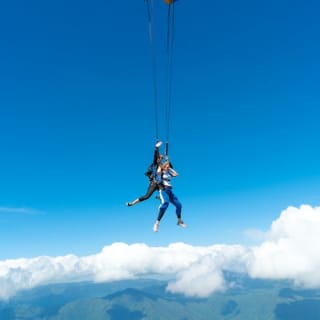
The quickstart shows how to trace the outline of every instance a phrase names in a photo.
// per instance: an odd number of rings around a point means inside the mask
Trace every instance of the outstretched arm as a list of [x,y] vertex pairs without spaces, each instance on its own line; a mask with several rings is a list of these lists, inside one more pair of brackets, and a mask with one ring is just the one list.
[[157,164],[159,156],[159,148],[155,147],[154,152],[153,165],[156,166],[157,166]]
[[162,141],[157,141],[155,145],[154,153],[153,164],[155,166],[159,165],[158,164],[158,160],[160,155],[159,153],[159,149],[162,144]]
[[176,172],[173,168],[170,168],[169,170],[170,174],[174,177],[178,176],[177,170]]

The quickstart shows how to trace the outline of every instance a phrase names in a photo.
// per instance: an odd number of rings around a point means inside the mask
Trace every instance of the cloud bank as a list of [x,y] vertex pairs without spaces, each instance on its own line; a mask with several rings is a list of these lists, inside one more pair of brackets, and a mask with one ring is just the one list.
[[167,289],[171,292],[197,297],[206,297],[215,292],[227,289],[230,285],[224,278],[223,271],[245,273],[253,278],[276,279],[291,279],[295,284],[309,288],[320,287],[320,245],[320,207],[313,208],[304,204],[301,208],[290,207],[283,211],[278,219],[273,222],[264,241],[259,246],[251,247],[246,247],[239,245],[215,245],[204,247],[190,245],[182,243],[174,243],[166,247],[150,247],[142,243],[129,245],[124,243],[114,243],[103,248],[100,253],[83,257],[79,257],[72,255],[57,257],[48,257],[44,256],[31,259],[20,259],[0,261],[0,299],[8,299],[19,291],[50,283],[85,281],[105,282],[117,280],[134,279],[151,276],[167,276],[172,279],[168,284]]

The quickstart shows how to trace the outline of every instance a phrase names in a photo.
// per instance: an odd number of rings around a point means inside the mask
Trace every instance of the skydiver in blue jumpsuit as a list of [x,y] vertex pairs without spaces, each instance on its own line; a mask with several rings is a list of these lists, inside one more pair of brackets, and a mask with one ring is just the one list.
[[161,181],[159,186],[160,202],[159,211],[158,216],[153,228],[153,231],[156,232],[158,231],[160,222],[168,207],[170,202],[176,207],[176,213],[178,220],[177,224],[182,227],[186,227],[186,226],[181,217],[182,206],[180,202],[176,196],[172,191],[171,178],[179,175],[172,167],[171,163],[168,160],[158,167],[157,172],[158,176]]

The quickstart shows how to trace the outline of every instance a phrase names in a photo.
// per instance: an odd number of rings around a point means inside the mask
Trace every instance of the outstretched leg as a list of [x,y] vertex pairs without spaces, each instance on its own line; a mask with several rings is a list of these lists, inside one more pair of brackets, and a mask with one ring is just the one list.
[[131,202],[127,202],[126,205],[128,206],[132,206],[140,202],[142,202],[150,198],[153,193],[154,193],[158,186],[157,185],[155,182],[150,182],[149,186],[146,192],[146,194],[136,199]]
[[186,226],[181,217],[182,208],[182,204],[181,203],[172,191],[171,190],[170,197],[170,201],[176,208],[176,213],[178,220],[177,224],[182,227],[186,227]]
[[168,208],[169,202],[170,201],[169,196],[165,190],[160,190],[159,193],[160,199],[160,203],[158,215],[156,222],[154,225],[154,226],[153,230],[156,232],[158,231],[159,225],[162,218],[165,213],[166,209]]

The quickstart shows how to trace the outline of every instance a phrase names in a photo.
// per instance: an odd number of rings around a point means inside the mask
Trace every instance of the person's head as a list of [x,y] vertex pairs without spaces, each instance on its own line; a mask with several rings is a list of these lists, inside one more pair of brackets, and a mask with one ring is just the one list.
[[169,161],[165,161],[161,166],[161,169],[164,170],[169,170],[171,166]]
[[159,162],[157,163],[161,163],[163,159],[163,155],[161,154],[159,154],[158,157],[157,161]]

